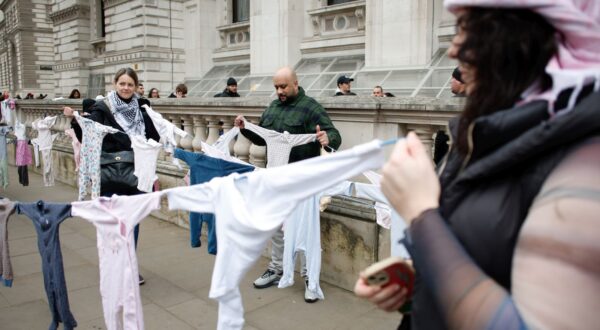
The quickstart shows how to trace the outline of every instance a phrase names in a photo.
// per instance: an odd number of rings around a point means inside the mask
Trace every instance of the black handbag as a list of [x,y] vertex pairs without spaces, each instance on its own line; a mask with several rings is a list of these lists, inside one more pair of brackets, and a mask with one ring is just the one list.
[[101,169],[101,188],[102,192],[107,192],[121,194],[134,193],[138,192],[137,186],[138,180],[134,173],[134,155],[133,151],[121,151],[112,153],[102,152],[100,161]]

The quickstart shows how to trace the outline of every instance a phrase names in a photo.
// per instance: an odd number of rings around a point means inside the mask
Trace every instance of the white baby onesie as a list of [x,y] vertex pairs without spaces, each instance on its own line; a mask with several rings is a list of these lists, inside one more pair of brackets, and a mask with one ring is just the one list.
[[284,166],[242,174],[235,173],[228,176],[215,178],[207,183],[186,187],[182,187],[166,190],[171,211],[177,209],[203,213],[214,213],[216,217],[216,227],[219,251],[216,257],[209,296],[219,301],[219,314],[218,329],[241,329],[244,323],[242,302],[239,287],[241,279],[260,256],[266,243],[302,200],[333,185],[369,169],[378,168],[383,164],[384,156],[379,141],[374,141],[335,154],[329,157],[317,157]]
[[238,135],[240,131],[239,127],[234,127],[225,133],[220,136],[217,141],[215,141],[212,145],[226,154],[231,155],[230,149],[229,147],[232,140]]
[[370,199],[376,201],[376,210],[378,217],[378,223],[387,221],[384,219],[379,219],[380,215],[383,218],[388,217],[391,213],[391,224],[390,228],[391,252],[391,256],[397,256],[409,259],[410,255],[404,246],[398,242],[404,237],[404,231],[406,228],[406,223],[398,213],[390,207],[389,201],[387,199],[382,193],[379,185],[360,183],[354,183],[356,197],[360,197]]
[[320,213],[320,199],[325,196],[338,195],[346,195],[350,196],[352,191],[352,182],[344,181],[336,185],[305,199],[296,207],[291,215],[285,220],[284,229],[283,274],[279,282],[278,288],[285,288],[294,284],[294,270],[296,253],[301,251],[304,252],[306,259],[306,269],[309,282],[308,289],[319,297],[319,299],[325,299],[319,283],[321,260]]
[[316,134],[291,134],[288,132],[280,133],[272,130],[266,129],[251,123],[245,120],[244,127],[258,135],[265,140],[267,147],[267,168],[285,165],[289,163],[289,156],[293,147],[307,143],[314,142],[316,138]]
[[97,229],[97,243],[99,258],[100,280],[100,290],[106,327],[110,330],[133,329],[144,329],[142,305],[139,289],[138,266],[134,240],[134,227],[152,211],[160,207],[161,192],[131,196],[120,196],[114,195],[110,198],[102,197],[88,201],[72,202],[72,215],[81,217],[92,223]]
[[76,111],[74,115],[82,130],[82,138],[80,154],[80,163],[78,181],[79,189],[78,200],[84,200],[87,193],[87,187],[90,186],[91,194],[91,198],[94,199],[100,196],[101,186],[100,160],[101,156],[103,139],[106,134],[120,132],[116,129],[99,123],[90,119],[80,116]]
[[41,151],[44,164],[43,172],[44,186],[54,186],[54,176],[51,152],[53,143],[59,133],[51,134],[50,128],[54,125],[57,117],[55,116],[49,116],[42,119],[38,119],[32,123],[32,128],[38,131],[38,135],[37,138],[30,140],[34,146],[34,152],[36,167],[39,166],[38,152]]
[[158,178],[156,174],[157,162],[158,156],[162,145],[152,139],[145,140],[147,139],[142,136],[135,136],[131,137],[131,146],[134,151],[134,163],[135,167],[134,174],[138,179],[138,183],[137,188],[141,191],[148,192],[152,192],[152,190],[154,183]]
[[18,141],[19,140],[25,140],[27,139],[26,134],[26,126],[17,120],[17,121],[14,128],[14,133]]
[[148,105],[143,105],[147,113],[151,119],[156,129],[167,152],[173,153],[173,149],[177,144],[175,137],[175,133],[181,137],[185,137],[187,133],[179,128],[169,121],[163,118],[161,114],[155,111]]

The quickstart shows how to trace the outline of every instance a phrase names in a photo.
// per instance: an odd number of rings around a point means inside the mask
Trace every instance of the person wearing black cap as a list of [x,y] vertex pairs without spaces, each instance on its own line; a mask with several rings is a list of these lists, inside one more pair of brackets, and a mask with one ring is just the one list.
[[451,87],[451,91],[454,95],[458,97],[462,97],[466,96],[465,92],[465,85],[463,80],[462,79],[461,73],[458,67],[453,70],[451,81],[450,84]]
[[351,82],[355,80],[345,75],[343,75],[338,78],[337,83],[338,90],[334,96],[345,96],[356,95],[355,93],[351,92]]
[[213,96],[215,97],[240,97],[240,96],[237,92],[237,82],[233,77],[229,77],[227,81],[227,85],[223,92],[217,94]]

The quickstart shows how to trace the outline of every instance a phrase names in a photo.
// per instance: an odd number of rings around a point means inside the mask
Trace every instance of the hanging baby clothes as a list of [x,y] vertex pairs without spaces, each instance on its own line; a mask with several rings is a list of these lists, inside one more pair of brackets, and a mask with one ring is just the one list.
[[258,126],[245,120],[244,124],[245,128],[255,133],[265,140],[267,147],[267,168],[288,164],[290,152],[294,146],[310,143],[316,141],[316,134],[291,134],[287,132],[281,133]]
[[373,200],[376,202],[376,209],[379,225],[384,224],[390,221],[385,219],[391,217],[391,224],[388,228],[390,229],[391,255],[401,257],[407,259],[411,258],[404,245],[400,243],[400,240],[404,238],[404,232],[406,228],[406,223],[398,213],[389,206],[389,202],[382,192],[380,186],[375,184],[355,183],[354,185],[356,196]]
[[379,141],[374,141],[335,154],[331,156],[313,158],[284,166],[242,174],[232,174],[226,177],[215,178],[208,183],[166,190],[171,210],[179,209],[197,212],[210,212],[216,215],[217,237],[219,244],[219,252],[216,257],[209,296],[219,301],[218,329],[241,329],[244,323],[242,302],[239,287],[240,281],[252,265],[258,260],[267,242],[289,216],[300,201],[350,177],[369,169],[378,168],[383,164],[384,154]]
[[250,166],[254,166],[241,160],[229,154],[229,151],[225,152],[222,150],[214,146],[201,141],[202,152],[207,155],[214,158],[221,159],[231,162],[237,163],[243,165]]
[[295,259],[297,252],[302,252],[305,259],[306,269],[307,274],[300,274],[308,278],[308,290],[315,294],[320,299],[325,299],[319,283],[321,264],[321,252],[320,211],[319,207],[321,198],[325,196],[338,195],[351,195],[352,186],[352,182],[344,181],[336,185],[309,197],[300,202],[294,211],[284,222],[284,247],[282,264],[283,274],[279,282],[278,288],[284,288],[294,285],[294,273]]
[[240,131],[239,127],[233,127],[227,132],[226,132],[220,136],[219,136],[218,140],[211,145],[224,153],[228,155],[231,155],[230,148],[230,144],[233,139],[238,135]]
[[36,167],[39,166],[38,156],[38,152],[41,151],[44,164],[43,171],[44,186],[54,186],[54,177],[51,152],[53,142],[59,133],[52,135],[50,129],[54,124],[56,120],[56,116],[49,116],[42,119],[38,119],[32,123],[32,128],[38,131],[38,137],[30,141],[34,144],[34,152]]
[[[190,168],[190,183],[193,185],[207,182],[216,177],[226,176],[232,173],[243,173],[252,171],[256,168],[252,166],[235,163],[215,158],[202,154],[185,151],[181,149],[176,149],[173,156],[186,162]],[[190,232],[191,246],[195,248],[201,246],[200,238],[202,225],[206,224],[208,231],[207,237],[208,241],[208,253],[213,255],[217,253],[217,237],[215,231],[215,219],[213,213],[201,213],[191,212],[189,220],[190,222]]]
[[72,329],[78,325],[70,310],[64,273],[62,256],[59,235],[59,227],[62,222],[71,215],[71,205],[67,204],[52,204],[39,201],[36,203],[17,203],[17,213],[25,215],[31,219],[37,232],[38,238],[38,246],[42,261],[42,270],[44,278],[44,284],[50,309],[53,319],[49,329],[54,330],[58,328],[58,323],[62,321],[64,329]]
[[80,164],[78,180],[79,189],[78,200],[84,200],[87,193],[88,186],[90,186],[91,194],[91,198],[94,199],[100,196],[100,162],[102,142],[106,134],[119,132],[117,129],[103,125],[95,121],[83,117],[76,113],[75,117],[82,130],[82,144],[80,154],[81,159]]
[[122,196],[114,195],[110,198],[106,197],[101,197],[88,201],[72,202],[72,215],[81,217],[92,223],[96,228],[100,275],[100,287],[105,323],[108,330],[135,329],[144,329],[142,305],[139,288],[139,277],[137,257],[135,252],[134,235],[134,227],[153,211],[160,207],[161,192],[130,196]]
[[19,177],[19,183],[27,187],[29,182],[28,177],[28,165],[32,165],[32,158],[31,151],[29,147],[26,135],[26,126],[18,121],[15,123],[14,133],[17,139],[16,150],[16,157],[15,161]]
[[152,139],[147,139],[142,136],[131,136],[131,146],[134,152],[134,174],[138,179],[137,189],[144,192],[152,192],[154,182],[159,178],[156,174],[157,162],[158,156],[162,145]]
[[5,198],[0,200],[0,281],[3,281],[5,287],[12,287],[13,278],[12,265],[11,266],[8,239],[8,229],[7,227],[9,218],[15,211],[15,205],[16,204]]
[[7,142],[6,135],[13,130],[8,126],[0,126],[0,184],[5,190],[9,184],[8,175],[8,169],[7,148]]
[[167,120],[163,118],[161,114],[153,110],[150,106],[146,105],[142,105],[151,119],[156,129],[167,152],[172,153],[174,148],[177,144],[175,137],[176,134],[183,138],[188,134]]
[[71,138],[72,140],[72,144],[74,155],[75,168],[75,172],[78,172],[80,165],[80,158],[81,144],[77,137],[75,132],[74,129],[70,128],[70,129],[65,130],[65,134]]
[[[12,112],[14,109],[14,100],[9,100],[5,100],[2,104],[1,109],[1,113],[2,117],[0,121],[8,125],[12,125]],[[11,101],[12,101],[12,108],[11,105]]]

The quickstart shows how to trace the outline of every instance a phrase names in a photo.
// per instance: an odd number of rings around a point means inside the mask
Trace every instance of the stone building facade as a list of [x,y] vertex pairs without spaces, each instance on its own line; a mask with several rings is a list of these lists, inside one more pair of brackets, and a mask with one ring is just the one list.
[[449,96],[449,74],[454,64],[443,56],[454,30],[454,18],[443,9],[443,0],[153,0],[1,0],[0,8],[0,89],[9,90],[14,94],[47,93],[52,97],[67,96],[73,88],[78,88],[84,96],[94,96],[110,89],[112,75],[119,67],[130,66],[137,70],[146,88],[157,87],[165,98],[179,82],[187,82],[190,96],[207,97],[223,89],[227,76],[236,76],[242,96],[267,96],[273,93],[269,77],[280,66],[289,65],[298,68],[301,83],[310,95],[321,96],[334,94],[336,76],[347,73],[355,78],[354,89],[360,94],[369,94],[373,86],[380,85],[397,95],[441,97]]

